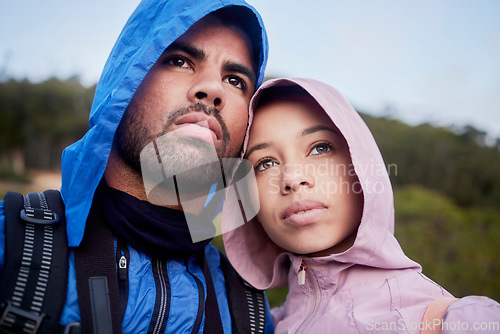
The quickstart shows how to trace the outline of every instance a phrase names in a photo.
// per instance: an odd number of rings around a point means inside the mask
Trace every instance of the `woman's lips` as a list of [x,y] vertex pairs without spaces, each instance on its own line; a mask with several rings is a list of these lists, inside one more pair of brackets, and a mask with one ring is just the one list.
[[293,225],[300,226],[308,225],[316,222],[319,218],[325,214],[328,208],[325,204],[317,201],[307,200],[301,200],[293,203],[285,209],[282,215],[283,221],[287,224]]

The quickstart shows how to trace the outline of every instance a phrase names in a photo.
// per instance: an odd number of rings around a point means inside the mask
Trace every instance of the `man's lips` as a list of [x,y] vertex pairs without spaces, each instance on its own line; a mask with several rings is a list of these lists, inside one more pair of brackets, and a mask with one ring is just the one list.
[[315,222],[322,216],[327,212],[328,206],[323,203],[317,201],[309,200],[301,200],[293,203],[284,210],[281,216],[284,222],[292,225],[301,226],[311,224]]
[[[207,130],[211,131],[212,142],[221,141],[223,136],[221,126],[215,118],[205,114],[201,112],[194,112],[181,116],[175,120],[174,124],[178,130],[180,128],[187,127],[181,132],[186,132],[187,135],[193,134],[196,138],[198,133],[201,137],[207,137]],[[199,138],[201,139],[205,139],[207,138]]]

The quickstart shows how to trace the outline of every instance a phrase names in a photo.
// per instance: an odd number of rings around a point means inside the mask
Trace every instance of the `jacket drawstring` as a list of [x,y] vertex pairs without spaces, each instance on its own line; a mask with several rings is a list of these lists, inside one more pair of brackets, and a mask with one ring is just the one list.
[[298,285],[304,285],[305,283],[305,270],[307,267],[307,266],[302,260],[298,271]]

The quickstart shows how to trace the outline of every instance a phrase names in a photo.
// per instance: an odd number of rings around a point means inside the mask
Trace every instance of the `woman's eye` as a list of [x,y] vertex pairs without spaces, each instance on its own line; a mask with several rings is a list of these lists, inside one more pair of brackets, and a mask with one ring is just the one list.
[[257,164],[256,169],[260,172],[276,166],[278,165],[278,162],[273,160],[263,160]]
[[231,85],[232,85],[238,88],[243,90],[245,89],[245,85],[243,81],[244,80],[242,80],[236,76],[229,76],[224,80]]
[[319,155],[327,153],[331,151],[331,145],[324,143],[314,146],[310,153],[310,155]]
[[169,65],[182,68],[189,68],[189,66],[188,61],[183,57],[177,56],[173,56],[169,58],[166,61],[168,65]]

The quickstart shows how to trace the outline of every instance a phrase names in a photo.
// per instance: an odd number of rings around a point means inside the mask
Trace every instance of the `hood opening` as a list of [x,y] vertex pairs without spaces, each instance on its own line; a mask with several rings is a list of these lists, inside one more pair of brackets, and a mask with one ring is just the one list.
[[[274,99],[283,92],[287,95],[294,94],[306,94],[311,97],[337,128],[346,141],[353,167],[363,193],[363,200],[360,223],[354,234],[355,241],[351,247],[341,252],[322,257],[320,261],[325,261],[343,264],[339,267],[347,268],[356,265],[387,269],[420,268],[417,264],[405,256],[394,236],[394,213],[392,189],[385,165],[377,145],[370,131],[358,113],[337,90],[324,83],[309,79],[277,79],[266,81],[259,89],[252,99],[250,105],[251,112]],[[233,265],[245,279],[259,288],[271,288],[281,286],[286,283],[290,264],[289,257],[295,255],[278,247],[269,238],[256,220],[252,219],[242,226],[223,235],[227,255]],[[223,225],[226,220],[231,221],[231,217],[223,213]],[[247,141],[244,150],[248,149]]]
[[249,37],[252,46],[258,87],[263,81],[268,49],[267,36],[263,22],[258,12],[246,2],[238,0],[215,1],[211,0],[182,1],[176,0],[143,0],[131,15],[112,49],[97,85],[89,122],[90,129],[81,140],[66,148],[62,157],[62,183],[61,192],[66,208],[69,246],[79,246],[83,236],[94,193],[103,175],[107,163],[115,133],[127,107],[140,84],[150,69],[168,46],[188,30],[192,25],[211,13],[219,12],[224,21],[241,28]]

